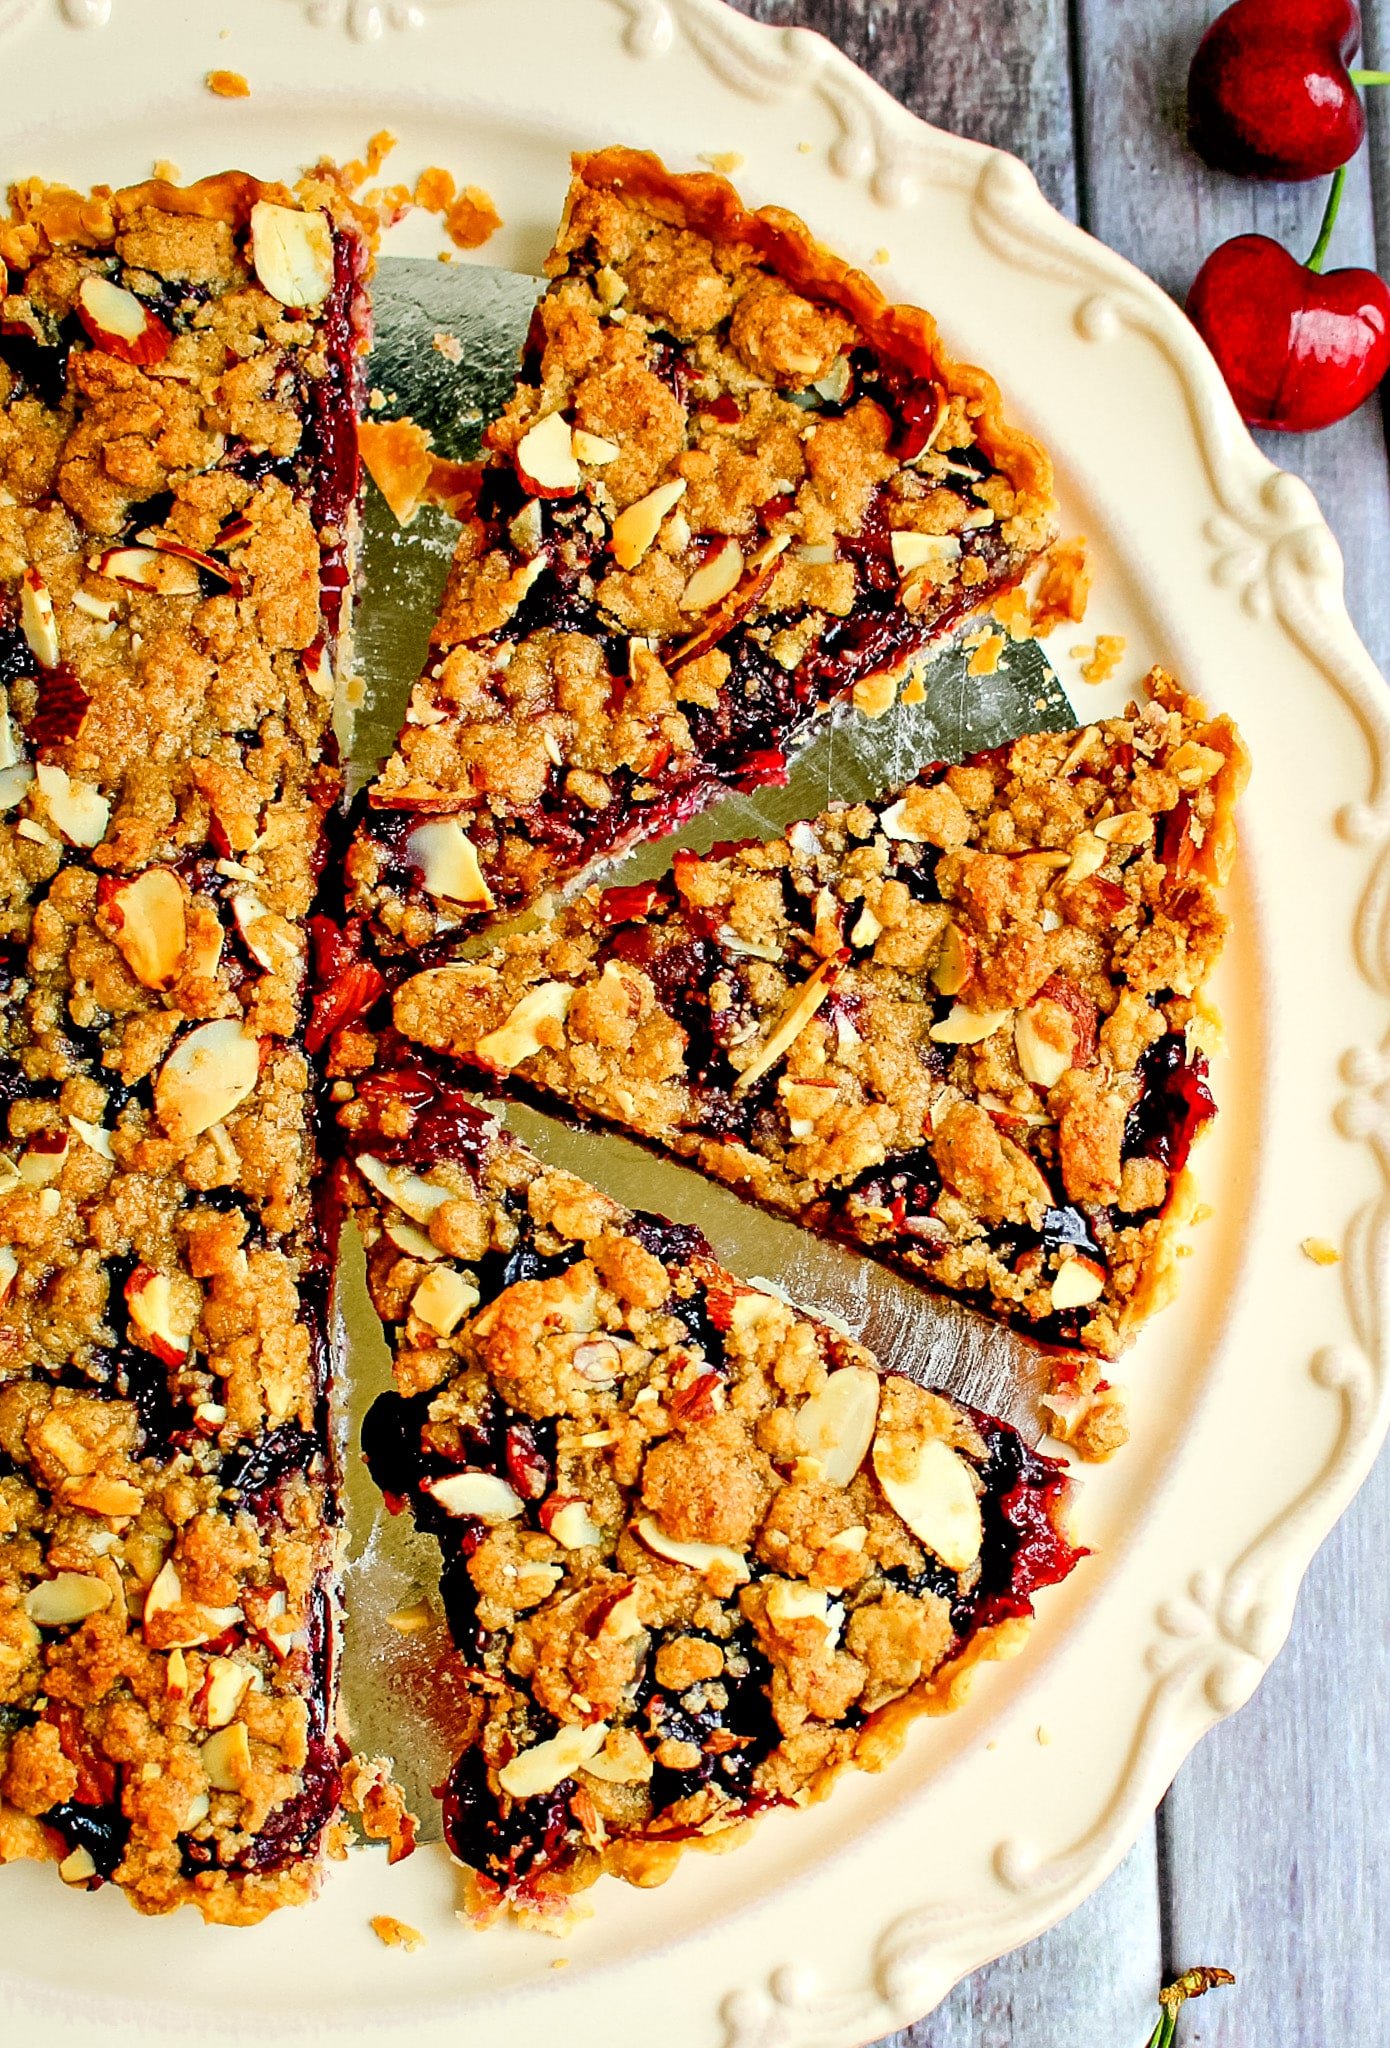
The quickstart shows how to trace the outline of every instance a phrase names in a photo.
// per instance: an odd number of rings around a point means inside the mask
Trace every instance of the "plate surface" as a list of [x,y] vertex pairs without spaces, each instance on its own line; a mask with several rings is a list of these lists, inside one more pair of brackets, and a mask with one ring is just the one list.
[[[113,184],[146,175],[157,156],[195,176],[231,164],[283,176],[321,152],[348,157],[383,125],[401,137],[386,176],[407,179],[434,162],[490,189],[507,224],[478,260],[537,269],[559,211],[569,149],[620,140],[659,148],[677,168],[732,150],[746,197],[788,204],[895,293],[932,307],[954,352],[985,363],[1057,456],[1068,529],[1090,535],[1099,574],[1083,638],[1123,632],[1128,654],[1113,685],[1088,688],[1057,644],[1061,674],[1085,715],[1114,711],[1154,658],[1242,722],[1255,762],[1233,902],[1237,925],[1219,989],[1233,1055],[1217,1064],[1223,1114],[1200,1159],[1213,1219],[1196,1232],[1183,1295],[1126,1363],[1136,1438],[1115,1466],[1088,1474],[1078,1522],[1097,1557],[1047,1600],[1028,1656],[983,1678],[963,1713],[923,1727],[888,1776],[847,1782],[816,1812],[769,1820],[736,1856],[693,1858],[661,1892],[602,1887],[595,1919],[562,1945],[518,1933],[466,1934],[454,1924],[455,1875],[438,1849],[389,1871],[375,1852],[351,1856],[314,1907],[241,1933],[136,1918],[117,1895],[69,1896],[46,1869],[0,1872],[0,2023],[28,2048],[95,2042],[433,2042],[634,2043],[659,2019],[668,2048],[851,2048],[920,2016],[964,1973],[1068,1912],[1117,1864],[1195,1739],[1247,1698],[1283,1640],[1306,1562],[1365,1474],[1387,1428],[1385,1332],[1390,1257],[1390,730],[1383,685],[1345,618],[1338,551],[1304,485],[1273,470],[1245,435],[1205,350],[1158,289],[1049,210],[1021,164],[922,126],[814,36],[755,27],[711,0],[268,0],[0,0],[6,126],[0,173]],[[430,1944],[411,1958],[381,1948],[366,1925],[380,1911],[414,1922]],[[250,100],[213,100],[201,80],[214,65],[246,74]],[[1337,1243],[1341,1266],[1321,1268],[1299,1254],[1308,1234]],[[427,253],[426,223],[410,221],[392,244],[396,253]]]

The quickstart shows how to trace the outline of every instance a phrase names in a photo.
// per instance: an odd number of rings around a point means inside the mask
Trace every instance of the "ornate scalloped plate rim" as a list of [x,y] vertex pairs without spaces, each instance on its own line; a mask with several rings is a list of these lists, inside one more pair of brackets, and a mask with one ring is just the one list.
[[[862,1924],[849,1907],[863,1876],[902,1845],[880,1810],[863,1834],[749,1907],[759,1962],[751,1968],[727,1915],[681,1945],[648,1931],[628,1969],[628,2009],[680,1982],[679,2041],[723,2038],[735,2048],[848,2048],[919,2016],[964,1973],[1068,1911],[1109,1872],[1201,1731],[1245,1700],[1283,1641],[1305,1565],[1367,1470],[1388,1425],[1384,1338],[1390,1232],[1390,1052],[1382,1000],[1390,991],[1390,722],[1381,681],[1344,614],[1337,549],[1305,487],[1269,466],[1242,430],[1211,362],[1175,308],[1147,279],[1054,214],[1021,164],[923,126],[816,36],[756,26],[713,0],[583,0],[584,35],[599,72],[635,87],[638,66],[674,60],[686,90],[703,93],[712,140],[759,104],[764,127],[791,117],[826,136],[825,165],[846,190],[867,188],[895,237],[912,240],[916,209],[964,205],[973,237],[996,258],[1066,296],[1069,329],[1094,357],[1140,344],[1182,396],[1207,505],[1187,554],[1237,620],[1240,651],[1275,648],[1294,675],[1330,682],[1359,728],[1372,765],[1367,796],[1348,778],[1334,807],[1343,854],[1369,871],[1343,884],[1356,985],[1382,999],[1361,1043],[1341,1053],[1338,1129],[1366,1147],[1376,1190],[1354,1213],[1343,1242],[1344,1303],[1305,1362],[1291,1355],[1280,1369],[1320,1388],[1327,1420],[1283,1506],[1227,1534],[1228,1561],[1143,1577],[1165,1502],[1158,1499],[1084,1615],[1045,1630],[1026,1682],[1005,1686],[1001,1743],[1124,1606],[1148,1680],[1116,1778],[1097,1816],[1083,1798],[1041,1853],[1012,1834],[991,1835],[961,1901],[926,1903]],[[518,1],[244,0],[236,48],[264,55],[293,38],[290,15],[321,52],[327,92],[361,88],[350,46],[375,41],[372,65],[409,97],[431,42],[506,50],[503,16],[515,23]],[[72,71],[102,63],[148,0],[0,0],[0,35],[40,38]],[[0,2005],[23,2013],[36,2048],[102,2016],[103,2030],[189,2038],[168,2005],[110,2004],[70,1991],[35,2000],[0,1983]],[[255,2025],[257,2039],[382,2038],[404,2026],[395,2010]],[[611,1970],[599,1966],[565,1979],[564,2024],[571,2036],[600,2039],[611,2016]],[[510,1949],[496,1996],[525,2037],[528,2015],[548,2020],[561,1979],[517,1981]],[[949,1802],[971,1778],[972,1755],[953,1754],[907,1805]],[[1185,1413],[1210,1433],[1231,1410],[1229,1361]],[[463,2011],[407,2005],[413,2037],[441,2041]],[[834,211],[832,190],[799,199],[792,165],[778,168],[776,193],[821,220]],[[553,75],[518,117],[564,119],[564,97]],[[1194,588],[1192,607],[1223,647],[1230,623]],[[1202,662],[1201,632],[1166,619],[1168,641]],[[329,1891],[362,1893],[363,1856]],[[565,0],[566,27],[580,18],[580,0]],[[112,29],[89,43],[70,26]],[[516,89],[496,72],[498,98]]]

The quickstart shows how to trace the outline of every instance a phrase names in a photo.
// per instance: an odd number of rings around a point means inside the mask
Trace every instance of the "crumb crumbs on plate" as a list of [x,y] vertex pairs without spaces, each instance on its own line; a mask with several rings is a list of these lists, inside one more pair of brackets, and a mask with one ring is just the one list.
[[809,141],[802,140],[797,144],[798,153],[805,155],[812,152],[814,148],[814,144]]
[[206,74],[205,83],[207,90],[215,96],[232,99],[242,99],[251,97],[251,88],[246,78],[240,73],[224,69],[213,69]]
[[1097,635],[1094,647],[1084,643],[1070,649],[1073,658],[1080,662],[1082,679],[1091,684],[1102,684],[1112,677],[1124,656],[1127,644],[1125,635]]
[[1317,1265],[1326,1267],[1338,1264],[1341,1256],[1337,1248],[1327,1239],[1309,1236],[1301,1241],[1301,1250],[1310,1261]]
[[551,1960],[549,1967],[553,1970],[560,1970],[569,1966],[571,1958],[567,1956],[560,1956]]
[[995,674],[998,670],[1006,642],[1004,634],[989,634],[981,638],[972,651],[966,672],[973,677],[983,677]]
[[171,161],[162,158],[155,161],[152,167],[152,175],[157,180],[177,185],[182,183],[182,173],[180,167]]
[[892,708],[897,696],[897,677],[878,675],[863,678],[854,685],[852,699],[855,709],[868,718],[879,718]]
[[444,216],[444,224],[452,240],[460,249],[480,248],[504,223],[491,197],[482,187],[468,185],[460,192]]
[[401,1949],[411,1954],[427,1945],[427,1938],[418,1929],[390,1915],[382,1914],[371,1917],[369,1925],[382,1943],[388,1947]]
[[880,246],[875,250],[872,260],[875,265],[888,265],[891,261],[891,251],[885,246]]
[[914,670],[910,675],[902,692],[901,701],[904,705],[917,705],[926,701],[927,693],[925,681],[920,671]]
[[355,190],[370,178],[378,174],[386,158],[397,145],[398,138],[392,131],[385,129],[376,132],[369,140],[365,159],[351,159],[343,167],[343,173],[350,189]]
[[1046,638],[1058,624],[1079,623],[1085,614],[1091,587],[1091,574],[1085,536],[1056,542],[1047,555],[1039,582],[1031,603],[1032,631],[1035,638]]
[[1045,1725],[1039,1725],[1036,1731],[1036,1739],[1039,1746],[1049,1746],[1053,1740],[1051,1729]]
[[705,164],[711,169],[723,175],[732,175],[742,168],[747,160],[742,153],[736,150],[700,153],[697,160]]

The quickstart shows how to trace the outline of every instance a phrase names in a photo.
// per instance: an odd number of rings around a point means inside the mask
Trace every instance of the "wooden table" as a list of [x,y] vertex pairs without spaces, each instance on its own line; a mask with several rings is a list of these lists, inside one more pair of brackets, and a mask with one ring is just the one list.
[[[1390,1939],[1390,1558],[1390,1462],[1384,1459],[1309,1573],[1290,1643],[1251,1705],[1208,1737],[1179,1775],[1152,1827],[1110,1882],[1063,1926],[964,1983],[938,2013],[893,2042],[901,2048],[1140,2048],[1151,2025],[1158,1982],[1197,1962],[1222,1963],[1238,1972],[1239,1986],[1190,2008],[1178,2039],[1215,2048],[1381,2048],[1390,2038],[1385,1980]],[[1315,239],[1325,186],[1255,187],[1209,173],[1186,148],[1182,134],[1186,64],[1222,0],[733,0],[758,20],[819,28],[925,119],[1023,156],[1053,203],[1181,296],[1205,253],[1228,235],[1257,228],[1305,255]],[[1390,471],[1381,409],[1376,405],[1316,438],[1266,437],[1267,452],[1312,485],[1345,551],[1350,613],[1381,668],[1390,672]],[[1390,275],[1390,94],[1371,95],[1371,146],[1353,167],[1331,261],[1375,265]],[[1362,0],[1367,63],[1390,64],[1390,0]]]

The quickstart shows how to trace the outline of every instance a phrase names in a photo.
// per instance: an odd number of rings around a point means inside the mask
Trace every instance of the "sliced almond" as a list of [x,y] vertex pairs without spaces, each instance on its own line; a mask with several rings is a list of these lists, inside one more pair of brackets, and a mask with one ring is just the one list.
[[29,765],[21,763],[0,771],[0,814],[16,808],[23,800],[35,779],[34,770]]
[[827,1591],[802,1581],[773,1578],[767,1582],[766,1612],[774,1627],[784,1633],[807,1619],[817,1622],[826,1633],[828,1649],[838,1642],[845,1618],[845,1610],[841,1603],[832,1601]]
[[186,895],[181,879],[170,869],[152,868],[113,891],[105,904],[114,942],[134,976],[147,988],[166,990],[177,979],[187,943]]
[[269,909],[253,891],[243,890],[234,893],[231,900],[233,915],[248,951],[256,962],[268,972],[283,973],[300,959],[300,944],[293,927]]
[[849,935],[850,944],[856,948],[866,948],[872,946],[880,935],[883,928],[877,916],[865,905],[850,930]]
[[154,589],[165,597],[192,597],[200,594],[202,588],[197,567],[190,561],[171,551],[146,547],[123,547],[107,550],[91,564],[96,573],[134,587]]
[[621,570],[631,570],[639,564],[656,539],[663,521],[685,494],[688,485],[684,479],[678,479],[658,486],[619,514],[613,524],[610,542],[612,552]]
[[142,1265],[136,1268],[125,1283],[124,1293],[129,1315],[131,1333],[135,1340],[171,1367],[178,1367],[186,1361],[191,1339],[191,1327],[186,1330],[177,1326],[173,1308],[170,1283],[167,1276]]
[[622,452],[620,444],[577,427],[573,432],[572,443],[573,453],[579,462],[592,467],[604,467],[616,460]]
[[1094,826],[1095,837],[1106,843],[1134,846],[1145,843],[1153,834],[1153,818],[1148,812],[1136,810],[1117,814],[1100,820]]
[[483,876],[475,848],[461,824],[454,818],[442,818],[417,826],[406,839],[407,858],[420,870],[425,891],[438,899],[469,908],[488,910],[494,909],[494,899]]
[[19,1270],[18,1259],[10,1246],[0,1246],[0,1306],[9,1299],[15,1288]]
[[1025,1077],[1037,1087],[1046,1090],[1054,1086],[1071,1067],[1076,1052],[1077,1040],[1075,1021],[1065,1007],[1043,996],[1016,1015],[1015,1022],[1015,1044],[1020,1067]]
[[[173,1559],[166,1560],[147,1593],[142,1616],[142,1626],[146,1640],[165,1650],[196,1647],[213,1639],[245,1619],[238,1606],[211,1608],[198,1605],[187,1599]],[[170,1636],[165,1617],[182,1612],[185,1621],[176,1638]]]
[[562,1727],[556,1735],[516,1754],[498,1773],[499,1785],[510,1797],[520,1800],[533,1798],[552,1790],[594,1758],[603,1747],[608,1734],[608,1723],[600,1721],[585,1725],[570,1724]]
[[931,1027],[929,1035],[934,1042],[946,1044],[971,1044],[983,1042],[1004,1026],[1014,1014],[1010,1009],[978,1012],[970,1010],[958,1001],[946,1017]]
[[77,1624],[112,1604],[112,1587],[93,1575],[74,1572],[60,1572],[53,1577],[38,1583],[25,1595],[24,1607],[31,1621],[42,1628]]
[[565,1503],[550,1516],[547,1523],[548,1533],[565,1548],[576,1549],[599,1545],[602,1540],[603,1531],[592,1519],[583,1500],[573,1500]]
[[212,1730],[223,1728],[233,1721],[252,1684],[255,1673],[251,1667],[227,1657],[215,1657],[209,1663],[205,1704],[206,1726]]
[[1105,842],[1093,833],[1083,831],[1072,844],[1069,866],[1060,879],[1065,885],[1087,879],[1101,868],[1109,855]]
[[1063,1264],[1053,1280],[1050,1295],[1052,1310],[1059,1311],[1086,1306],[1100,1298],[1105,1291],[1106,1274],[1091,1261],[1082,1257],[1073,1257]]
[[199,1026],[180,1039],[161,1067],[154,1088],[155,1108],[166,1131],[178,1142],[186,1142],[221,1122],[253,1093],[260,1070],[260,1042],[235,1019],[221,1019]]
[[909,1446],[896,1434],[887,1445],[881,1436],[874,1442],[874,1468],[887,1500],[905,1524],[950,1570],[961,1572],[976,1561],[983,1543],[983,1528],[980,1507],[970,1468],[949,1446],[936,1437]]
[[412,1173],[407,1168],[389,1165],[371,1155],[357,1155],[355,1163],[368,1183],[392,1202],[416,1223],[426,1225],[437,1209],[455,1198],[449,1190]]
[[890,537],[894,565],[901,577],[930,565],[956,562],[962,554],[961,543],[955,535],[937,535],[906,531],[894,531]]
[[891,839],[902,843],[923,844],[931,843],[923,834],[913,829],[908,820],[908,812],[912,791],[884,810],[879,817],[879,828]]
[[878,1374],[868,1367],[844,1366],[832,1372],[821,1389],[799,1407],[793,1426],[798,1442],[821,1463],[828,1481],[841,1488],[847,1487],[862,1464],[872,1442],[879,1409],[880,1383]]
[[424,1482],[425,1490],[448,1514],[476,1519],[492,1526],[514,1519],[524,1512],[524,1502],[507,1481],[494,1474],[469,1470]]
[[716,1571],[722,1576],[731,1576],[735,1583],[745,1583],[752,1577],[746,1558],[738,1551],[725,1544],[679,1541],[667,1535],[653,1517],[643,1517],[635,1525],[637,1534],[644,1544],[657,1555],[706,1575]]
[[64,1500],[90,1514],[116,1519],[128,1519],[139,1513],[145,1499],[140,1489],[128,1481],[112,1476],[95,1474],[83,1478],[65,1490]]
[[303,211],[267,201],[258,201],[252,208],[250,222],[252,259],[257,277],[267,292],[284,306],[311,307],[322,303],[333,287],[335,263],[332,231],[327,217],[319,211]]
[[834,959],[822,963],[802,986],[793,993],[753,1062],[737,1076],[733,1091],[735,1096],[745,1093],[783,1058],[828,998],[841,971],[840,963]]
[[530,428],[516,448],[516,466],[525,487],[537,497],[552,498],[573,495],[581,488],[582,478],[573,445],[573,430],[560,412],[547,415]]
[[451,1266],[436,1265],[416,1289],[411,1301],[411,1313],[442,1337],[450,1336],[459,1323],[480,1302],[479,1290],[473,1282]]
[[398,1249],[411,1258],[427,1263],[437,1261],[445,1255],[424,1232],[396,1218],[389,1218],[384,1225],[385,1235]]
[[58,665],[61,657],[60,641],[50,593],[38,570],[31,567],[25,569],[20,585],[21,627],[24,637],[37,664],[42,668],[51,669]]
[[31,1143],[18,1163],[18,1177],[23,1185],[33,1188],[42,1188],[50,1186],[61,1178],[70,1147],[66,1134],[49,1133]]
[[679,601],[681,611],[702,611],[721,601],[736,588],[744,573],[745,564],[742,550],[736,540],[728,539],[690,576]]
[[434,1614],[428,1602],[422,1599],[406,1607],[392,1612],[386,1617],[388,1625],[404,1636],[426,1633],[434,1624]]
[[509,522],[508,531],[510,539],[519,552],[529,558],[538,554],[544,543],[544,518],[541,500],[529,499],[521,509]]
[[98,1874],[94,1858],[86,1847],[80,1845],[69,1852],[58,1865],[58,1873],[63,1883],[74,1886],[83,1886]]
[[478,1040],[474,1050],[479,1060],[501,1072],[509,1072],[559,1037],[563,1041],[563,1026],[575,994],[574,986],[551,980],[534,988],[518,1001],[503,1024]]
[[167,355],[173,339],[170,330],[135,294],[94,272],[84,277],[77,291],[76,310],[84,328],[96,347],[126,362],[140,366],[156,365]]
[[201,1745],[201,1757],[204,1770],[214,1790],[238,1794],[250,1775],[252,1763],[247,1730],[243,1722],[234,1722],[229,1726],[221,1728]]
[[931,980],[940,993],[951,996],[957,995],[965,987],[974,971],[976,952],[975,944],[952,922],[945,929],[937,959],[931,971]]
[[110,803],[93,784],[71,779],[59,766],[39,762],[34,772],[47,814],[53,824],[72,845],[87,848],[98,846],[106,835],[110,816]]

